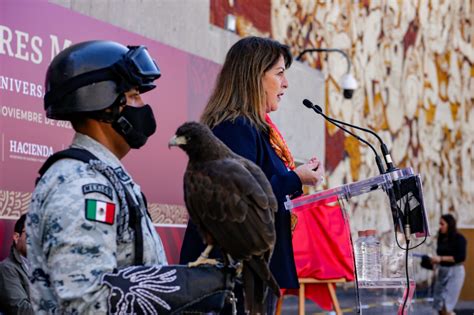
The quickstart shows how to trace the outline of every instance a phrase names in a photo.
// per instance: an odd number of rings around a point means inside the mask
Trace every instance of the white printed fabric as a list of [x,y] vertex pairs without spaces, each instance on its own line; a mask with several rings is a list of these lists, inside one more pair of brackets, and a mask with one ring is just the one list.
[[110,288],[110,293],[108,299],[108,306],[109,314],[144,314],[148,315],[157,314],[180,314],[184,312],[200,313],[219,312],[224,306],[233,289],[235,269],[206,266],[189,268],[183,265],[171,265],[169,266],[131,266],[103,276],[101,282]]

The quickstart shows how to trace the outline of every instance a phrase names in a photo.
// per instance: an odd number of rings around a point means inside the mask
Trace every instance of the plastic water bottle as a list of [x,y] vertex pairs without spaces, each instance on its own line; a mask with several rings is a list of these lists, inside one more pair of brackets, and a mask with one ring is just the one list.
[[363,251],[363,256],[362,279],[370,281],[379,280],[382,274],[381,269],[381,248],[379,239],[376,236],[376,230],[366,230],[365,251]]
[[358,238],[355,243],[354,246],[354,251],[356,264],[356,268],[357,276],[358,280],[363,280],[363,266],[364,268],[363,258],[365,250],[366,231],[358,231]]

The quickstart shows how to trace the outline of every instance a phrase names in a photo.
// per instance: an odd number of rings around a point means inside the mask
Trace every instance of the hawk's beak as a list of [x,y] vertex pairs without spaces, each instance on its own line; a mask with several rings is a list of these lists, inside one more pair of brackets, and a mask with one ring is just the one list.
[[185,145],[187,143],[185,137],[181,136],[179,137],[175,135],[169,140],[168,144],[168,148],[173,147],[171,146],[176,146]]

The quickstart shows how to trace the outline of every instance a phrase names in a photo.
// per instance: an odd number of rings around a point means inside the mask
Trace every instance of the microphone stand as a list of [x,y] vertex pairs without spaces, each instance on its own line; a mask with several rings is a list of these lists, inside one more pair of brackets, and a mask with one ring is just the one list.
[[327,116],[322,112],[321,108],[317,105],[315,105],[311,102],[309,100],[305,99],[302,103],[307,107],[313,109],[314,111],[322,116],[328,121],[345,132],[351,135],[357,139],[371,148],[375,155],[375,160],[380,174],[384,174],[385,172],[382,163],[381,159],[374,147],[368,142],[357,135],[341,126],[340,124],[346,124],[346,123],[339,121],[338,121]]
[[[358,126],[345,122],[336,119],[328,116],[324,114],[320,106],[316,105],[305,99],[303,102],[307,101],[311,104],[313,109],[319,114],[329,121],[335,122],[341,124],[349,126],[355,129],[361,130],[369,133],[376,137],[380,143],[380,147],[387,167],[386,173],[391,172],[397,170],[393,163],[391,156],[385,144],[378,134],[373,131],[369,129]],[[308,106],[307,103],[303,105]]]

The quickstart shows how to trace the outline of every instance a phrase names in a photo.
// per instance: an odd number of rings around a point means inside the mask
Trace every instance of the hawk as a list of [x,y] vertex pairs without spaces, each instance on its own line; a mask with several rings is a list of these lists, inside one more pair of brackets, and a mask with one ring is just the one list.
[[213,246],[220,248],[226,263],[234,262],[242,262],[242,278],[246,309],[252,314],[264,313],[264,301],[269,287],[275,295],[280,296],[279,287],[268,266],[276,238],[274,219],[278,205],[270,184],[262,170],[252,162],[234,153],[221,141],[217,138],[207,126],[196,122],[187,122],[178,128],[175,135],[169,142],[169,146],[178,146],[187,153],[189,159],[184,177],[184,194],[186,206],[191,219],[196,226],[207,246],[196,263],[210,263],[206,259]]

